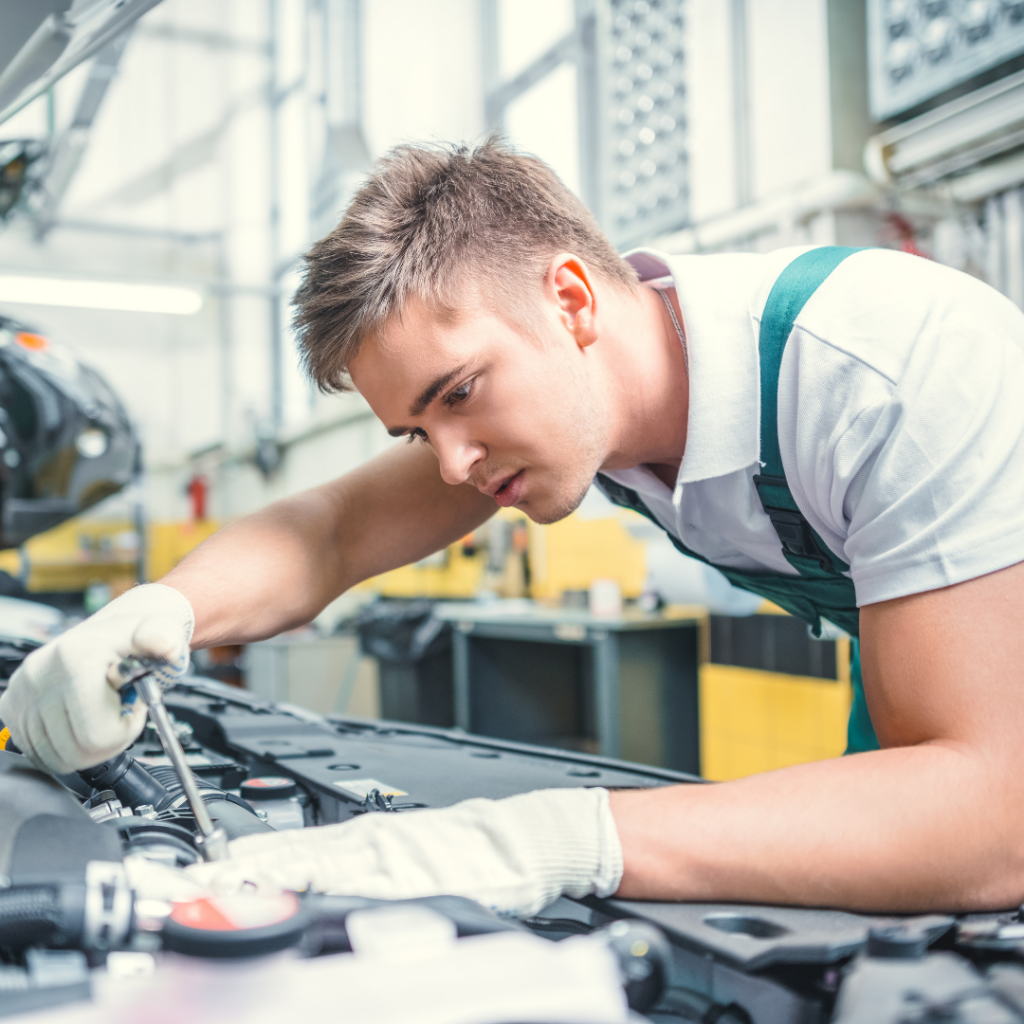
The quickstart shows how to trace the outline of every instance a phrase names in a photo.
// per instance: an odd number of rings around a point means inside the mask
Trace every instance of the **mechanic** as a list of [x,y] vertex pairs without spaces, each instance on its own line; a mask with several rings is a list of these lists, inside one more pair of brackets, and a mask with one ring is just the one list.
[[820,628],[824,618],[860,636],[863,682],[851,719],[851,755],[715,785],[684,785],[644,791],[554,790],[237,840],[232,860],[191,869],[222,888],[247,882],[389,897],[457,892],[509,913],[531,914],[559,893],[817,905],[876,911],[971,910],[1016,906],[1024,897],[1024,439],[1024,315],[1000,294],[965,274],[891,250],[787,249],[772,253],[669,257],[645,250],[620,259],[582,205],[546,166],[492,139],[477,149],[401,146],[381,162],[334,231],[310,250],[295,317],[305,367],[323,391],[358,390],[393,436],[410,439],[332,483],[282,501],[219,531],[161,581],[131,591],[25,660],[0,703],[0,717],[36,763],[56,773],[97,763],[126,747],[143,726],[141,710],[123,715],[107,667],[129,651],[165,656],[184,672],[188,648],[258,640],[310,621],[330,601],[361,580],[420,559],[476,529],[500,506],[514,506],[541,524],[572,513],[594,480],[611,499],[654,518],[680,547]]

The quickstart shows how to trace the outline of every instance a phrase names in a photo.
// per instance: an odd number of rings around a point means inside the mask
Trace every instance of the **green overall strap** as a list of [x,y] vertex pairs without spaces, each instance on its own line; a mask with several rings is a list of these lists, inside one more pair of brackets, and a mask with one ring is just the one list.
[[[813,293],[841,262],[854,252],[857,248],[832,246],[817,248],[799,256],[786,267],[776,280],[762,314],[759,348],[761,382],[760,457],[762,472],[753,478],[764,511],[769,517],[782,545],[784,555],[804,579],[841,579],[847,583],[852,596],[853,584],[845,574],[850,567],[828,548],[798,508],[786,480],[778,437],[778,385],[783,354],[797,317]],[[853,630],[851,676],[853,699],[848,728],[848,753],[877,749],[879,745],[868,712],[861,675],[858,630]],[[820,632],[820,623],[813,628],[816,634]]]
[[763,508],[778,535],[786,559],[804,578],[819,579],[838,576],[848,571],[849,566],[828,549],[796,504],[786,479],[778,437],[778,385],[783,354],[797,317],[813,293],[840,263],[858,249],[850,247],[829,246],[814,249],[796,258],[779,275],[769,295],[762,315],[759,339],[760,383],[760,461],[762,469],[753,479]]
[[[718,566],[688,547],[667,528],[668,537],[681,553],[715,567],[734,585],[763,596],[809,624],[815,635],[820,635],[822,617],[845,629],[856,639],[859,632],[859,616],[848,565],[828,549],[797,506],[785,477],[778,437],[778,386],[782,357],[797,317],[815,290],[846,257],[859,250],[847,247],[821,247],[800,255],[782,271],[771,290],[762,315],[759,342],[761,423],[760,472],[752,478],[763,507],[778,535],[786,559],[799,573],[798,577],[769,572],[753,572]],[[850,721],[848,753],[879,747],[871,725],[861,683],[858,641],[854,638],[851,670],[854,698]],[[594,481],[613,503],[636,511],[662,526],[637,493],[600,473]]]

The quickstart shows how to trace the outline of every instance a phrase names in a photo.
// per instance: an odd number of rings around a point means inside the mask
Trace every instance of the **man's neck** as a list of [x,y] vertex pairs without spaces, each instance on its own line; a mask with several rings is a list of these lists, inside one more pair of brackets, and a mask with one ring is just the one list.
[[674,490],[678,475],[681,460],[673,463],[646,463],[647,468],[667,487],[671,490]]
[[[673,487],[686,444],[688,405],[688,378],[684,348],[662,298],[651,288],[641,285],[637,294],[613,299],[614,307],[609,312],[605,354],[613,427],[611,449],[603,464],[604,469],[621,469],[646,464],[668,487]],[[679,321],[684,323],[673,290],[668,293]]]

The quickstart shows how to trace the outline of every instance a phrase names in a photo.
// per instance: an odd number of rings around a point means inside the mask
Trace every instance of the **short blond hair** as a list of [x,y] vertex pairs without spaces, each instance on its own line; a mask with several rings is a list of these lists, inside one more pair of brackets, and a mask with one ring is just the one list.
[[637,287],[636,273],[616,252],[586,207],[542,160],[519,153],[497,136],[476,147],[403,145],[388,152],[356,195],[338,226],[305,254],[305,279],[294,297],[294,325],[305,371],[324,393],[351,390],[348,367],[363,341],[377,332],[412,298],[420,299],[449,319],[456,318],[467,281],[485,279],[513,320],[527,288],[542,284],[552,257],[562,251],[576,254],[595,275],[630,291]]

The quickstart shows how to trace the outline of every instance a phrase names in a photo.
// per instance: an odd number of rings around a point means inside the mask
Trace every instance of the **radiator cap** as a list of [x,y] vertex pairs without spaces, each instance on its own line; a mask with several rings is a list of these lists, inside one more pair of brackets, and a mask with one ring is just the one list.
[[247,958],[265,955],[297,946],[311,919],[295,893],[284,892],[275,894],[246,893],[202,898],[176,903],[164,926],[162,936],[164,949],[191,956],[211,958]]
[[297,795],[298,789],[296,782],[291,778],[279,776],[263,776],[249,778],[242,782],[240,788],[240,794],[242,798],[250,802],[257,801],[286,799]]

